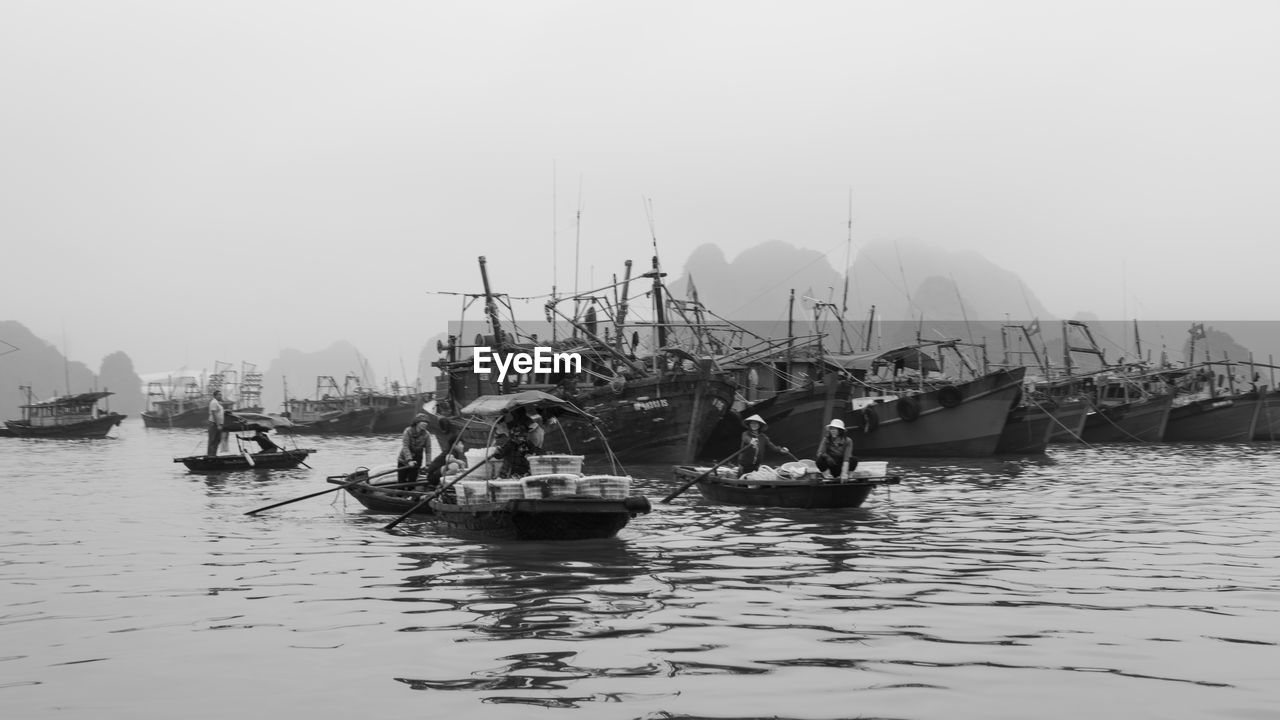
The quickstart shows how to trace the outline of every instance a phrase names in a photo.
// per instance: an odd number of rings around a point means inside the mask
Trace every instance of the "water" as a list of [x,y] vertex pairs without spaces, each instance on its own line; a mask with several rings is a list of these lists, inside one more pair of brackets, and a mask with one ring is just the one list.
[[244,511],[325,488],[324,476],[392,461],[399,438],[303,438],[313,469],[204,476],[170,460],[203,451],[202,431],[150,430],[128,420],[115,439],[84,441],[0,440],[0,483],[6,508],[0,532],[0,717],[13,718],[442,717],[491,718],[1058,718],[1265,718],[1280,714],[1274,667],[1280,635],[1280,462],[1274,445],[1052,447],[1046,459],[893,463],[905,482],[856,511],[736,509],[705,504],[693,489],[667,506],[656,502],[677,485],[667,467],[629,467],[655,506],[610,542],[484,544],[438,532],[430,521],[408,520],[391,532],[355,502],[335,492],[248,517]]

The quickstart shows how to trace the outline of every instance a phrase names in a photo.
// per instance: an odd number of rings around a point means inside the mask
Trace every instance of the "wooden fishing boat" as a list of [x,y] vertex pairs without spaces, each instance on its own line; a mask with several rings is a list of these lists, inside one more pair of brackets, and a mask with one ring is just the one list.
[[[220,390],[224,396],[220,402],[226,412],[237,410],[253,413],[261,413],[261,374],[252,363],[243,363],[239,372],[232,369],[230,364],[219,361],[203,385],[193,376],[170,377],[164,382],[150,382],[147,387],[148,409],[141,414],[145,428],[205,428],[208,423],[208,409],[214,390]],[[226,422],[235,423],[229,416]]]
[[[481,396],[459,411],[468,428],[481,422],[491,433],[483,446],[467,452],[468,469],[442,477],[439,490],[427,490],[416,484],[372,480],[397,472],[394,466],[374,472],[362,468],[348,475],[329,477],[328,481],[338,485],[368,509],[378,513],[398,513],[402,518],[414,514],[429,518],[447,530],[494,539],[533,540],[576,540],[614,537],[633,518],[652,509],[647,498],[631,494],[631,477],[616,475],[582,475],[582,455],[528,455],[528,470],[533,474],[521,477],[497,477],[497,463],[489,459],[498,419],[515,415],[553,414],[562,421],[572,418],[591,419],[570,402],[536,390],[512,394]],[[447,447],[453,435],[437,439],[437,446]]]
[[5,426],[12,436],[38,438],[105,438],[111,429],[120,425],[126,415],[97,409],[98,401],[115,393],[107,391],[99,391],[53,398],[46,401],[37,402],[33,400],[30,386],[22,386],[27,393],[28,402],[20,407],[23,414],[22,419],[6,421]]
[[[547,307],[548,318],[559,315],[575,329],[571,337],[550,342],[528,341],[532,334],[500,319],[496,305],[506,297],[490,292],[485,258],[479,258],[491,335],[478,334],[473,344],[454,335],[437,347],[443,356],[433,364],[442,371],[437,380],[439,414],[453,421],[449,413],[484,395],[501,395],[523,390],[540,391],[568,399],[591,419],[567,415],[545,439],[547,451],[599,453],[606,442],[624,461],[646,463],[691,462],[702,450],[712,431],[732,404],[735,386],[726,374],[715,368],[709,356],[695,355],[673,344],[676,324],[666,320],[668,307],[657,267],[650,274],[656,322],[642,325],[653,330],[652,349],[641,354],[639,330],[628,332],[626,302],[600,312],[601,317],[614,317],[613,326],[602,329],[594,318],[598,316],[593,306],[582,315],[566,316],[552,304]],[[564,358],[575,357],[578,361],[501,378],[497,371],[476,372],[476,352],[513,356],[532,355],[540,349]],[[574,304],[600,302],[604,292],[579,295]],[[598,336],[613,330],[612,342]],[[484,427],[472,429],[473,436],[484,434]]]
[[800,479],[779,478],[776,482],[762,483],[737,477],[735,472],[719,473],[707,473],[711,468],[679,464],[674,470],[676,479],[687,482],[697,478],[696,486],[703,497],[709,501],[739,506],[793,508],[859,508],[877,487],[898,484],[901,478],[888,476],[860,478],[838,481],[822,478],[816,474],[809,474]]
[[318,376],[315,398],[294,398],[285,400],[286,411],[285,415],[292,423],[286,431],[297,434],[370,434],[378,412],[377,408],[364,402],[357,377],[348,374],[341,389],[332,376]]
[[[918,345],[891,350],[845,355],[824,355],[824,366],[837,369],[851,379],[842,380],[833,372],[809,386],[786,390],[737,411],[739,416],[760,415],[766,422],[770,439],[801,457],[814,455],[821,437],[820,430],[831,417],[841,418],[853,432],[855,454],[860,457],[988,457],[995,453],[1009,413],[1019,393],[1025,367],[997,370],[968,380],[948,383],[922,382],[919,377],[894,376],[884,381],[875,381],[874,375],[881,370],[911,368],[921,373],[938,372],[938,364]],[[719,430],[720,444],[713,449],[720,456],[730,451],[743,430],[739,427]]]
[[1180,397],[1175,399],[1169,413],[1166,430],[1163,439],[1172,442],[1239,442],[1253,440],[1263,402],[1256,392],[1247,392],[1204,397]]
[[373,513],[402,514],[415,509],[415,514],[436,520],[451,530],[493,539],[518,540],[571,540],[612,538],[637,515],[650,512],[651,506],[647,498],[640,496],[614,498],[574,495],[546,498],[518,498],[489,502],[460,503],[456,491],[451,490],[424,504],[431,492],[394,487],[380,487],[379,483],[368,481],[351,484],[346,475],[327,479],[335,484],[346,484],[345,491]]
[[190,471],[211,472],[236,471],[236,470],[283,469],[293,468],[303,463],[310,454],[317,452],[313,449],[292,449],[276,452],[230,454],[211,456],[205,455],[174,458],[173,463],[182,462]]

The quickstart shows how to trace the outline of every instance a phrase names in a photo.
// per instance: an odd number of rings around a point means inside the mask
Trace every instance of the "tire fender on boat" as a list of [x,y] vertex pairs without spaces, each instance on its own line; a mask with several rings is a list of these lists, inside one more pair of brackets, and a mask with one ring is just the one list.
[[624,507],[633,517],[638,514],[647,513],[651,512],[651,505],[647,497],[643,496],[630,496],[624,499]]
[[939,404],[943,407],[948,408],[954,408],[961,404],[963,400],[963,394],[961,390],[954,386],[947,386],[940,389],[937,396]]

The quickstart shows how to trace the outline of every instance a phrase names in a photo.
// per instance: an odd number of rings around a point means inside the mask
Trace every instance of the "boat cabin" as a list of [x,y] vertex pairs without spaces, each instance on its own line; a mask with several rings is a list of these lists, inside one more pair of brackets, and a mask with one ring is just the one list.
[[95,409],[99,400],[112,394],[105,392],[93,392],[55,398],[40,402],[30,402],[21,406],[24,420],[32,427],[57,427],[91,420],[103,413]]

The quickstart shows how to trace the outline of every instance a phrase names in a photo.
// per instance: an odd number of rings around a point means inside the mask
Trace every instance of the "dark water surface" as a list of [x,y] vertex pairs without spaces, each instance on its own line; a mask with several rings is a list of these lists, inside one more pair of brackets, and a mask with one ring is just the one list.
[[1276,718],[1280,707],[1280,449],[1269,444],[1054,447],[1041,459],[891,463],[905,483],[850,511],[736,509],[705,504],[693,490],[667,506],[656,502],[676,485],[666,467],[629,467],[655,511],[632,522],[614,542],[488,544],[451,537],[427,521],[409,520],[391,532],[355,502],[334,492],[250,517],[244,511],[325,488],[324,476],[393,461],[399,438],[307,438],[301,445],[318,449],[306,469],[201,476],[170,460],[203,451],[201,431],[146,430],[130,420],[110,440],[40,441],[0,438],[0,487],[5,508],[0,544],[0,718],[454,717],[477,718]]

